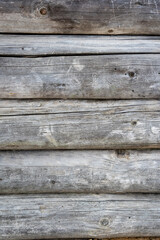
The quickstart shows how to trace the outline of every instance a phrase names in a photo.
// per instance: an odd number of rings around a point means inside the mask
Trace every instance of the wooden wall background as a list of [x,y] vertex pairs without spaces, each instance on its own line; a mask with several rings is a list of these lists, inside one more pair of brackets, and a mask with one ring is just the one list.
[[67,239],[112,239],[116,238],[124,240],[128,237],[132,240],[159,240],[160,232],[160,56],[160,0],[155,0],[0,0],[0,240]]

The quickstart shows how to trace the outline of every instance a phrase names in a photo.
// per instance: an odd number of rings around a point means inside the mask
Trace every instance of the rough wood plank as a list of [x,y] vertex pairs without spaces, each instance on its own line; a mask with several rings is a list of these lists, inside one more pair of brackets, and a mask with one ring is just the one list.
[[103,151],[38,151],[4,152],[0,152],[0,194],[17,193],[67,193],[71,192],[75,193],[122,193],[129,192],[160,193],[160,151]]
[[119,238],[115,237],[117,238],[111,238],[101,239],[97,238],[99,239],[95,238],[85,238],[81,239],[73,238],[75,239],[67,238],[68,239],[64,238],[62,239],[58,238],[59,239],[54,238],[54,240],[160,240],[160,237],[127,237]]
[[125,149],[158,148],[160,147],[160,101],[156,100],[149,101],[145,100],[117,101],[74,101],[68,100],[64,101],[60,100],[54,101],[6,101],[4,100],[0,102],[0,150],[9,149],[66,149]]
[[95,238],[86,238],[88,239],[83,238],[79,239],[75,238],[71,239],[73,238],[61,238],[63,239],[57,238],[59,239],[54,238],[54,240],[63,240],[61,239],[66,240],[70,240],[68,239],[73,240],[160,240],[160,237],[125,237],[123,238],[108,238],[104,239],[106,238],[101,239],[97,238],[99,239]]
[[85,54],[100,54],[123,53],[160,53],[160,36],[98,36],[85,36],[81,35],[78,36],[68,35],[19,35],[0,34],[0,55],[11,56],[35,56],[39,55],[43,56],[50,55],[62,55]]
[[156,0],[146,1],[148,0],[118,0],[114,1],[108,0],[85,0],[81,1],[77,0],[42,0],[44,1],[36,0],[2,0],[0,3],[0,31],[4,33],[44,33],[77,34],[141,34],[156,35],[160,34],[160,30],[159,26],[160,22],[160,2]]
[[20,195],[0,196],[0,239],[3,240],[37,239],[62,238],[82,238],[93,237],[97,238],[114,237],[159,236],[160,234],[160,199],[159,195],[124,195],[126,194],[118,195],[92,195],[74,194],[66,195],[60,194],[58,195]]
[[56,57],[34,58],[20,58],[0,57],[0,98],[8,99],[9,98],[59,98],[92,99],[122,99],[145,98],[160,98],[160,54],[138,54],[132,55],[116,55],[94,56],[74,56]]
[[[74,238],[74,239],[69,238],[71,239],[62,238],[64,239],[62,240],[160,240],[160,237],[125,237],[121,238],[111,238],[101,239],[97,238],[99,239],[95,238],[81,239]],[[54,240],[61,240],[63,239],[57,238],[59,239],[54,238]]]
[[[130,237],[128,238],[112,238],[102,239],[105,240],[160,240],[160,237],[131,237],[133,238]],[[99,240],[97,239],[91,239],[94,240]]]

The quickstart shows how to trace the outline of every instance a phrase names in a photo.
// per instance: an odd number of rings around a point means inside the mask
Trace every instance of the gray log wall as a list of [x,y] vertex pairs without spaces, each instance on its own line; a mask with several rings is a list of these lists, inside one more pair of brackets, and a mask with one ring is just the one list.
[[148,240],[152,237],[160,237],[160,26],[160,0],[23,0],[0,0],[0,7],[0,240],[16,240],[73,239],[129,237],[149,237],[142,240]]

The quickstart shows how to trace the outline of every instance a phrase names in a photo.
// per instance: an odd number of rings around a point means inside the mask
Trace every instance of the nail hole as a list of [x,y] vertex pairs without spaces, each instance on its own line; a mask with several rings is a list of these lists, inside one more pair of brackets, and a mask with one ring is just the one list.
[[40,10],[40,14],[42,15],[46,15],[47,13],[47,9],[44,7],[43,6]]
[[131,91],[134,92],[134,90]]
[[127,217],[130,219],[132,217]]
[[133,72],[129,72],[128,74],[132,79],[135,75],[135,73]]
[[57,182],[53,180],[52,181],[51,179],[51,183],[54,184]]
[[120,156],[124,156],[125,154],[125,150],[119,149],[120,150],[116,150],[117,155]]
[[24,50],[24,47],[22,47],[22,50]]
[[117,68],[114,69],[117,70]]
[[132,123],[131,124],[135,126],[137,123],[137,121],[132,121]]
[[2,178],[0,178],[0,181],[2,181]]
[[109,224],[109,220],[108,219],[105,219],[101,220],[100,224],[101,222],[101,225],[106,226]]
[[113,33],[113,30],[111,29],[107,31],[109,32],[107,33]]

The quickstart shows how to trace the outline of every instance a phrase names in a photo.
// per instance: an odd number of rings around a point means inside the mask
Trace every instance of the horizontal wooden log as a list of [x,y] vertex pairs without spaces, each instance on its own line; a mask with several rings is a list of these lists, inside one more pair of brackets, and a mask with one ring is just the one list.
[[21,0],[4,0],[0,2],[0,30],[4,33],[42,33],[78,34],[139,34],[156,35],[160,34],[160,30],[159,26],[160,22],[160,2],[156,0],[146,1],[148,0],[121,0],[117,1],[103,0],[88,0],[82,1],[76,0],[72,1],[64,0],[27,0],[29,1]]
[[3,240],[40,239],[61,238],[82,238],[93,237],[97,238],[114,237],[159,236],[160,234],[160,199],[159,195],[124,195],[126,194],[118,195],[92,195],[74,194],[66,195],[60,194],[58,195],[20,195],[0,196],[0,239]]
[[101,150],[103,151],[38,151],[4,152],[0,152],[0,194],[17,193],[66,193],[70,192],[77,193],[123,193],[127,192],[160,193],[160,151],[107,151]]
[[[109,238],[103,239],[89,238],[84,239],[84,238],[82,239],[73,238],[75,239],[68,238],[66,239],[67,238],[63,238],[63,239],[64,240],[160,240],[160,237],[125,237],[121,238]],[[54,238],[54,240],[62,240],[62,239],[58,238],[59,239]]]
[[91,99],[117,99],[160,98],[160,54],[138,54],[132,55],[116,55],[94,56],[74,56],[56,57],[34,58],[20,58],[0,57],[0,97],[5,99],[14,98],[50,98]]
[[[108,238],[104,239],[90,238],[55,238],[51,240],[160,240],[160,237],[123,237],[119,238],[115,237],[117,238]],[[40,239],[43,240],[45,239]]]
[[80,55],[89,54],[96,54],[129,53],[160,53],[160,36],[93,36],[85,36],[81,35],[77,36],[69,35],[22,35],[0,34],[0,55],[7,56],[29,56],[66,55],[71,55],[76,54]]
[[[68,238],[66,239],[67,238],[63,238],[63,239],[64,240],[160,240],[160,237],[126,237],[122,238],[114,238],[100,239],[88,238],[84,239],[84,238],[82,239],[73,238],[75,239]],[[54,238],[54,240],[62,240],[62,239],[58,238],[59,239]]]
[[[160,237],[131,237],[133,238],[129,237],[127,238],[112,238],[102,239],[105,240],[160,240]],[[93,238],[92,240],[94,240]],[[95,240],[97,240],[96,238]]]
[[17,149],[23,150],[36,149],[131,149],[154,148],[160,148],[160,101],[156,100],[148,101],[150,100],[112,101],[74,101],[68,100],[64,101],[60,100],[40,101],[11,101],[0,100],[0,150],[10,150]]

